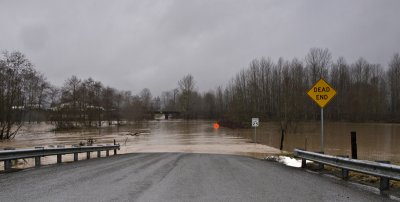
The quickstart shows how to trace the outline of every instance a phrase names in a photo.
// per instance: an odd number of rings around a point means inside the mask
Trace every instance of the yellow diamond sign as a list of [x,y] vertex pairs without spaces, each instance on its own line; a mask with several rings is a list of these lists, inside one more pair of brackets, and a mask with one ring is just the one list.
[[325,80],[321,78],[307,93],[321,108],[324,108],[329,102],[336,94],[336,90],[329,85]]

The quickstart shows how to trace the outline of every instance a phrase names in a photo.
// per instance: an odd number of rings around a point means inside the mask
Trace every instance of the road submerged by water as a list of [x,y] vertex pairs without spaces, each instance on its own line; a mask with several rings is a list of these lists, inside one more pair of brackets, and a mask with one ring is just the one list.
[[12,173],[0,174],[0,201],[325,201],[386,201],[390,199],[357,188],[339,180],[331,179],[273,162],[247,157],[231,155],[183,153],[137,153],[135,154],[126,154],[57,165],[51,165],[36,169],[28,169]]

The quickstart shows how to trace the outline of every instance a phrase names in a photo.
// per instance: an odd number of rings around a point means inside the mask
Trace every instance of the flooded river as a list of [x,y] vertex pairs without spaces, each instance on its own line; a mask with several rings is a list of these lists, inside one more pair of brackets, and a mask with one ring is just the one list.
[[[250,156],[262,158],[269,154],[276,154],[281,152],[277,149],[265,145],[252,143],[250,140],[239,136],[235,136],[236,132],[227,128],[214,129],[212,121],[161,120],[163,121],[153,121],[139,122],[127,125],[88,129],[64,131],[54,131],[54,126],[45,123],[39,124],[26,124],[17,137],[13,140],[0,142],[0,148],[10,147],[19,148],[32,148],[36,146],[51,147],[57,147],[57,145],[64,145],[68,147],[84,142],[88,139],[93,139],[95,144],[112,144],[114,140],[121,145],[121,150],[117,153],[148,152],[183,152],[204,153],[233,154]],[[29,159],[25,161],[20,161],[16,167],[29,167],[34,165],[33,160]],[[47,164],[56,162],[55,156],[43,158],[43,164]],[[72,161],[74,155],[64,155],[63,161]],[[86,154],[80,154],[79,159],[86,159]]]
[[[143,152],[184,152],[229,154],[246,155],[256,157],[264,157],[269,154],[280,153],[279,149],[281,136],[280,129],[280,124],[275,122],[262,122],[257,129],[257,142],[262,144],[254,144],[252,140],[254,136],[254,129],[230,129],[222,127],[218,129],[213,129],[213,122],[207,121],[160,120],[162,121],[153,121],[139,122],[127,125],[88,129],[65,131],[54,131],[54,126],[46,123],[38,124],[26,124],[15,139],[7,141],[0,142],[0,148],[10,147],[21,148],[32,148],[36,146],[53,147],[60,145],[70,146],[91,138],[95,141],[94,144],[112,144],[114,139],[121,145],[120,153]],[[327,122],[325,126],[325,153],[339,155],[350,155],[350,131],[357,131],[358,155],[360,159],[400,161],[400,124],[381,124],[331,123]],[[320,151],[320,126],[318,122],[303,122],[301,123],[293,123],[288,127],[288,131],[285,137],[283,150],[291,151],[295,148],[305,148],[312,151]],[[44,164],[56,162],[55,157],[44,157]],[[28,160],[16,166],[24,167],[34,163]],[[66,155],[63,161],[72,161],[72,155]],[[85,159],[85,155],[83,154],[78,158]]]
[[[350,132],[355,131],[357,135],[358,158],[370,160],[386,160],[394,162],[400,162],[400,124],[370,123],[357,123],[335,122],[328,122],[324,124],[325,153],[335,155],[347,155],[351,156],[351,145]],[[320,151],[320,122],[301,122],[289,124],[284,141],[283,150],[291,151],[295,148],[306,149],[310,151]],[[280,124],[275,122],[266,122],[261,124],[257,131],[257,141],[276,148],[280,147],[281,134],[280,129]],[[238,130],[235,135],[247,138],[252,138],[254,131],[250,129],[248,130]]]

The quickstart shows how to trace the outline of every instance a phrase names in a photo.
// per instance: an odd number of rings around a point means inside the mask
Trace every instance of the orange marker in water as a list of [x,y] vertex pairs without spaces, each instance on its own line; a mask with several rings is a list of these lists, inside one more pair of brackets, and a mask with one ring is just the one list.
[[218,123],[216,121],[213,125],[214,129],[218,129],[220,127]]

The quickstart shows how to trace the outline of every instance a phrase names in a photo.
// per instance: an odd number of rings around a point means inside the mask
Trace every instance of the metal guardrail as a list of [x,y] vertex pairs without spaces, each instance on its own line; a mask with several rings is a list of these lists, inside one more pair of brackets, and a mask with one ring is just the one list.
[[97,152],[97,157],[101,157],[101,151],[106,151],[106,156],[109,156],[109,151],[114,149],[114,155],[116,155],[118,150],[120,149],[120,145],[107,145],[105,146],[85,146],[65,148],[51,148],[37,147],[34,149],[10,150],[6,150],[0,151],[0,161],[4,161],[4,170],[10,170],[12,167],[11,160],[23,159],[28,158],[35,158],[35,167],[41,166],[41,157],[57,155],[57,163],[62,163],[62,155],[69,154],[74,154],[74,161],[78,161],[78,153],[86,153],[89,160],[91,152]]
[[348,179],[348,171],[353,171],[366,174],[375,176],[380,177],[380,190],[385,190],[389,189],[389,179],[400,180],[400,166],[390,164],[364,160],[352,159],[347,158],[328,155],[296,149],[294,151],[294,155],[302,159],[302,167],[305,168],[306,164],[305,160],[309,160],[323,164],[329,165],[335,167],[342,168],[342,179]]

